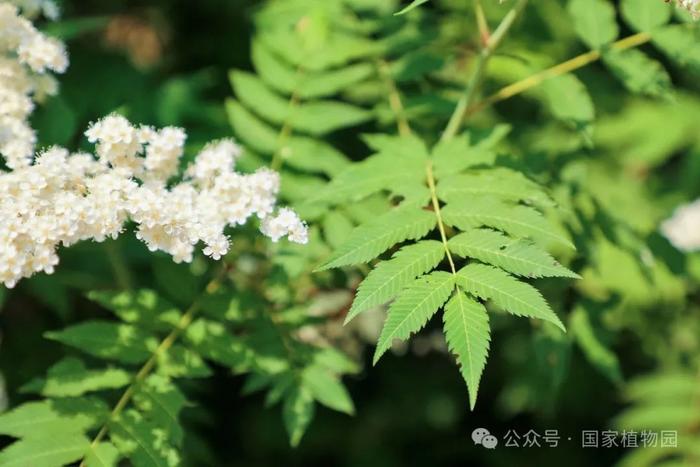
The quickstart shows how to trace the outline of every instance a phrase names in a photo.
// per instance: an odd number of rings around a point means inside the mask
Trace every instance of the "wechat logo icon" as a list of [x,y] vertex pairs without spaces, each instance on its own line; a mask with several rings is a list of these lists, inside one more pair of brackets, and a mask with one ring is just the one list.
[[471,437],[475,445],[481,445],[487,449],[495,449],[498,443],[498,439],[494,436],[490,434],[489,430],[482,428],[476,428],[472,433]]

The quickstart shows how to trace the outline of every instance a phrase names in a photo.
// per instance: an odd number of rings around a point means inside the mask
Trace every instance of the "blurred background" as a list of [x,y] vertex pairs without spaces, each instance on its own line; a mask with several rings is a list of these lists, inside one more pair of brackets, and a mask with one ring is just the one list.
[[[579,233],[585,236],[587,223],[606,226],[606,208],[625,219],[641,241],[589,242],[583,254],[595,259],[577,264],[584,280],[577,290],[588,298],[577,302],[606,324],[586,334],[587,327],[564,344],[543,334],[533,337],[528,322],[510,322],[496,330],[476,409],[469,413],[465,384],[444,348],[437,322],[400,354],[389,355],[373,369],[369,352],[358,352],[365,369],[346,380],[358,412],[353,418],[321,408],[299,448],[290,449],[278,408],[265,409],[263,395],[241,396],[243,379],[220,367],[207,383],[183,387],[192,403],[185,411],[185,454],[191,465],[411,466],[416,465],[613,465],[629,451],[620,447],[593,449],[580,447],[581,430],[611,430],[618,415],[629,406],[623,387],[628,376],[650,373],[698,356],[699,329],[697,284],[700,273],[698,258],[678,252],[658,234],[658,222],[671,215],[674,207],[700,195],[700,103],[697,80],[672,66],[671,75],[681,90],[676,101],[622,97],[622,88],[597,64],[579,73],[594,94],[600,117],[594,138],[598,151],[592,156],[586,142],[564,130],[543,124],[549,119],[538,102],[521,96],[498,105],[475,122],[486,128],[506,115],[515,128],[513,142],[529,147],[519,162],[547,180],[549,171],[566,170],[562,178],[595,188],[602,200],[592,200]],[[174,125],[188,128],[188,154],[211,139],[233,135],[223,103],[232,93],[227,74],[231,68],[252,70],[250,51],[254,14],[261,0],[64,0],[61,21],[38,25],[67,41],[71,62],[67,73],[59,78],[62,90],[36,111],[32,119],[42,145],[59,144],[76,150],[85,144],[82,133],[90,122],[116,109],[135,121],[161,126]],[[24,281],[13,291],[0,290],[1,322],[0,366],[5,386],[2,403],[13,406],[27,398],[17,389],[55,362],[59,345],[41,338],[43,332],[102,312],[82,297],[80,290],[114,286],[114,275],[108,261],[109,250],[119,251],[141,285],[167,288],[172,266],[165,256],[154,261],[143,245],[128,235],[111,245],[82,244],[61,253],[62,265],[54,281],[40,275]],[[530,16],[513,32],[522,38],[511,46],[515,52],[550,44],[542,54],[565,58],[582,51],[557,15],[563,2],[543,1],[537,15]],[[471,432],[481,426],[502,438],[507,431],[558,430],[560,447],[485,449],[472,443]],[[473,57],[473,26],[469,1],[437,2],[454,14],[444,25],[449,34],[463,34],[464,57]],[[508,82],[513,72],[507,53],[494,61],[491,88]],[[357,145],[354,134],[334,134],[336,144],[352,148]],[[655,258],[653,267],[644,268],[644,251]],[[558,303],[558,310],[571,308],[571,303]],[[489,8],[492,18],[503,13]],[[348,156],[361,159],[363,151]]]

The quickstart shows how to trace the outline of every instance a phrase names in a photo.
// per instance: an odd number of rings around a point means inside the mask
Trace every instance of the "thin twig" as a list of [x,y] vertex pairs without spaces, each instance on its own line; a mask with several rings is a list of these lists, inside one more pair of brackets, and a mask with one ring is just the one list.
[[[467,115],[472,115],[497,102],[505,100],[539,85],[544,81],[570,72],[583,67],[600,59],[602,55],[600,51],[590,51],[544,70],[503,88],[479,102],[469,107],[467,111]],[[620,51],[636,47],[649,42],[652,38],[651,34],[645,32],[641,32],[617,41],[610,45],[611,49]]]
[[458,132],[466,117],[468,108],[472,105],[484,75],[488,63],[494,52],[501,42],[513,24],[516,19],[527,4],[527,0],[519,0],[508,12],[482,49],[477,60],[476,68],[451,117],[446,128],[441,137],[441,141],[446,141],[452,139]]

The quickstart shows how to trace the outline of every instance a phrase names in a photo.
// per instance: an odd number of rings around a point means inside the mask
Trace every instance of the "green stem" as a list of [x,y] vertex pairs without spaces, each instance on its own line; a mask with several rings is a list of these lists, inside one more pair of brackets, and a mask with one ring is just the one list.
[[[278,136],[277,145],[277,149],[271,162],[270,168],[275,171],[279,171],[282,166],[288,150],[287,142],[292,133],[292,120],[294,112],[300,101],[298,89],[295,89],[290,98],[288,105],[288,113],[283,125]],[[303,70],[300,66],[297,70],[297,83],[303,75]]]
[[445,252],[453,275],[456,275],[456,268],[451,254],[448,247],[446,231],[442,217],[439,202],[437,197],[435,179],[433,171],[432,161],[428,160],[426,167],[426,176],[428,184],[430,190],[432,206],[437,219],[438,227]]
[[[470,107],[467,111],[467,115],[471,115],[477,113],[487,107],[526,91],[537,86],[546,80],[557,77],[583,67],[600,59],[602,55],[600,51],[590,51],[532,75],[524,79],[503,88],[476,104]],[[611,44],[610,48],[614,50],[624,50],[636,47],[649,42],[652,38],[651,34],[645,32],[641,32],[617,41]]]
[[[139,384],[143,382],[153,369],[161,356],[165,354],[192,322],[194,318],[199,311],[204,297],[215,292],[221,285],[221,278],[227,270],[225,264],[214,278],[209,282],[200,296],[196,299],[182,316],[174,329],[164,338],[148,360],[144,364],[140,369],[111,412],[107,421],[103,424],[98,433],[93,440],[90,447],[90,451],[93,451],[107,434],[109,430],[109,423],[119,416],[131,400]],[[80,467],[86,466],[84,458],[81,462]]]
[[126,263],[117,246],[116,241],[111,239],[104,242],[105,249],[111,266],[114,273],[114,277],[119,288],[123,290],[131,290],[133,286],[130,272]]
[[453,138],[458,132],[466,117],[468,108],[472,105],[477,93],[478,88],[482,81],[488,64],[494,52],[500,44],[514,22],[526,5],[528,0],[519,0],[505,16],[497,28],[489,38],[487,42],[482,48],[478,57],[475,70],[466,87],[450,119],[446,128],[441,137],[441,141],[447,141]]
[[377,59],[377,67],[387,89],[390,107],[396,118],[398,131],[400,136],[408,136],[412,133],[398,89],[395,82],[392,77],[389,67],[386,61],[382,59]]

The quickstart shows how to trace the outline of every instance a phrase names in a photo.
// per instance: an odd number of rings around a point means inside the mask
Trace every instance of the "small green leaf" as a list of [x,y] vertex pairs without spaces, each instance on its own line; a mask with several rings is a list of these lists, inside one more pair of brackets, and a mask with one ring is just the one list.
[[671,6],[665,2],[659,1],[659,2],[644,0],[622,0],[621,5],[621,12],[624,19],[633,29],[643,32],[647,32],[664,25],[670,20],[672,12]]
[[544,243],[555,242],[573,249],[574,245],[566,238],[557,232],[549,222],[537,211],[530,207],[518,205],[509,205],[490,198],[477,198],[466,203],[454,204],[448,204],[442,211],[443,218],[446,223],[462,230],[469,230],[473,228],[484,226],[495,228],[518,238],[529,238]]
[[613,73],[625,86],[630,92],[655,97],[669,98],[672,86],[671,79],[661,63],[652,59],[639,50],[632,49],[624,51],[609,50],[603,54],[603,61]]
[[445,336],[448,347],[452,353],[456,355],[460,368],[461,373],[468,387],[470,406],[473,411],[475,405],[480,381],[489,351],[490,339],[490,330],[488,314],[484,306],[457,289],[454,295],[445,306],[445,311],[443,315]]
[[70,432],[82,432],[99,424],[108,414],[108,407],[102,402],[96,398],[65,398],[26,403],[0,415],[0,433],[15,437],[27,437],[50,436],[57,433]]
[[407,13],[411,11],[421,5],[428,2],[430,0],[413,0],[413,2],[401,10],[395,13],[395,15],[402,15]]
[[380,335],[373,359],[373,364],[377,363],[380,358],[391,346],[394,339],[406,340],[412,334],[417,333],[448,299],[454,287],[454,275],[443,271],[435,271],[430,274],[419,278],[409,285],[389,307],[387,317]]
[[107,321],[94,320],[85,322],[56,331],[47,332],[46,337],[74,347],[87,353],[101,358],[119,361],[126,363],[142,363],[150,357],[151,351],[158,344],[154,337],[134,326]]
[[520,201],[540,207],[549,207],[555,204],[539,185],[519,172],[509,169],[500,167],[488,170],[471,171],[464,174],[449,176],[439,181],[437,187],[438,198],[448,203],[461,201],[470,202],[474,197],[487,196],[496,197],[503,200],[516,202]]
[[528,241],[521,239],[515,240],[507,237],[499,232],[486,229],[475,229],[460,234],[450,239],[448,243],[449,249],[458,256],[475,258],[482,262],[499,267],[513,274],[531,278],[548,277],[559,277],[580,278],[580,276],[564,267],[555,260],[546,252]]
[[439,241],[429,240],[424,240],[412,245],[407,245],[393,255],[391,260],[381,262],[371,271],[359,287],[351,308],[344,322],[347,323],[360,313],[370,308],[386,303],[417,277],[435,268],[443,258],[445,254],[443,245]]
[[151,421],[135,410],[131,409],[125,412],[110,422],[110,437],[121,454],[129,458],[132,464],[137,467],[174,467],[180,464],[180,453],[167,440],[167,431]]
[[117,449],[114,445],[108,442],[101,442],[95,447],[90,446],[86,456],[85,456],[84,460],[86,467],[116,467],[120,457],[119,451]]
[[159,375],[152,375],[136,386],[134,393],[134,401],[139,410],[162,431],[167,433],[169,441],[176,445],[180,445],[183,437],[183,430],[179,421],[179,413],[186,403],[186,398],[172,381]]
[[286,397],[284,402],[283,413],[284,422],[290,439],[290,444],[294,447],[298,446],[314,415],[314,398],[309,389],[303,386],[299,387],[295,385]]
[[618,28],[615,16],[616,16],[615,7],[607,0],[570,0],[568,6],[568,10],[574,24],[574,28],[581,39],[592,49],[598,49],[610,43],[616,39],[618,35]]
[[516,279],[500,269],[487,265],[472,263],[462,268],[457,274],[457,284],[462,287],[468,292],[480,298],[491,300],[498,306],[508,312],[515,315],[541,319],[551,322],[564,331],[565,327],[539,292],[533,287]]
[[47,397],[55,397],[78,396],[88,392],[106,389],[113,389],[125,386],[130,382],[132,375],[128,372],[118,368],[109,368],[97,370],[88,370],[82,360],[68,356],[50,368],[45,379],[38,379],[31,382],[22,387],[22,391],[38,392]]
[[90,442],[85,435],[66,428],[66,429],[54,432],[37,434],[20,440],[12,444],[0,452],[0,464],[4,467],[53,467],[71,464],[81,459],[86,450],[90,448]]
[[346,389],[340,380],[323,367],[317,365],[313,365],[304,369],[302,373],[302,381],[304,386],[309,389],[315,400],[324,405],[334,410],[352,415],[354,412],[354,405]]
[[355,228],[345,244],[335,251],[331,258],[318,269],[323,270],[356,264],[365,263],[376,257],[397,243],[410,239],[415,240],[423,237],[436,226],[436,218],[433,213],[410,206],[396,208],[372,221]]
[[169,331],[178,325],[181,315],[180,311],[172,304],[160,296],[155,290],[142,289],[135,291],[118,292],[104,291],[92,291],[88,294],[88,298],[98,303],[112,312],[122,320],[128,323],[133,323],[145,328]]
[[620,384],[623,380],[618,358],[614,352],[607,348],[597,335],[588,315],[587,310],[582,306],[578,306],[572,313],[570,317],[569,324],[570,330],[587,359],[594,367],[600,371],[614,383]]

